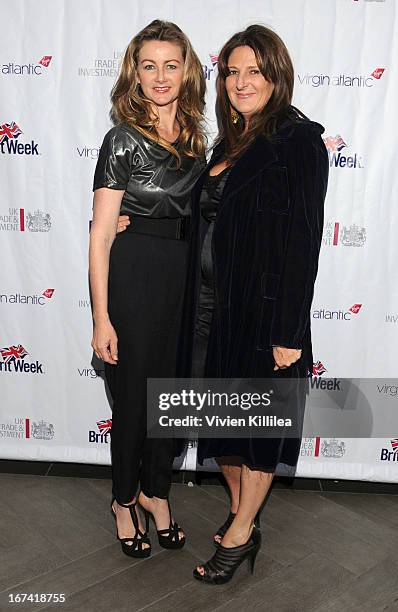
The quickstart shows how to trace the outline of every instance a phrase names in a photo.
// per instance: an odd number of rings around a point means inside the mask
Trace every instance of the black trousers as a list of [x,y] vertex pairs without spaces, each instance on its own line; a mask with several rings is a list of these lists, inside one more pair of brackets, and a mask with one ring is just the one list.
[[187,245],[186,241],[134,233],[127,231],[117,235],[111,249],[109,271],[109,293],[108,297],[110,318],[118,337],[118,365],[105,364],[105,374],[113,400],[111,446],[113,493],[117,501],[124,504],[129,503],[136,494],[139,486],[146,496],[167,498],[170,489],[173,459],[179,452],[179,446],[174,439],[152,439],[147,437],[146,377],[174,377],[178,336],[180,327],[187,261]]

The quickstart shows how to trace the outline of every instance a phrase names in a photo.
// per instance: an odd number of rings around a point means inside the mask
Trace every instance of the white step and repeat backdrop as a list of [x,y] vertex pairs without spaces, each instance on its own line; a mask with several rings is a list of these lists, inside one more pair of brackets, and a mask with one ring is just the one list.
[[[0,47],[0,225],[1,247],[0,290],[0,458],[109,463],[111,412],[104,389],[102,364],[92,364],[90,307],[87,276],[87,253],[92,204],[91,182],[98,152],[104,133],[109,129],[109,96],[125,46],[136,32],[156,17],[175,21],[188,34],[202,62],[207,81],[209,132],[215,133],[214,94],[218,50],[231,34],[255,22],[273,27],[284,39],[293,57],[296,73],[294,104],[325,126],[325,141],[330,157],[330,177],[320,269],[312,311],[316,383],[326,377],[335,379],[331,393],[339,394],[339,377],[375,378],[370,406],[382,420],[384,411],[398,410],[397,366],[398,296],[396,269],[398,259],[397,208],[396,102],[398,98],[398,22],[395,0],[186,0],[154,0],[147,2],[132,0],[0,0],[3,26]],[[398,482],[398,430],[390,430],[381,438],[304,438],[297,475]],[[194,467],[195,448],[189,450],[184,467]]]

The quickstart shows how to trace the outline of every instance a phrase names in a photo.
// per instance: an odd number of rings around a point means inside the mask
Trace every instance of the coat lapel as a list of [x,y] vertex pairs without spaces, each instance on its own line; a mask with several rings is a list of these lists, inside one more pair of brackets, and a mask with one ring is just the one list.
[[[278,157],[275,146],[271,142],[262,136],[256,139],[239,159],[234,164],[230,172],[224,188],[222,199],[224,201],[230,197],[238,190],[245,186],[249,182],[260,172],[264,169],[274,164],[278,161]],[[205,172],[208,173],[212,167],[223,158],[223,148],[220,143],[214,152]]]

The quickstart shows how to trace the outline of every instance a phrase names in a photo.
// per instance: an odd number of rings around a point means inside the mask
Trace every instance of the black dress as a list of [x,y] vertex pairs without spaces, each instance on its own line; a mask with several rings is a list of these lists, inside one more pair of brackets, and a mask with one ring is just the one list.
[[[164,148],[125,124],[119,124],[107,133],[101,148],[94,178],[94,190],[103,187],[124,190],[120,213],[130,215],[131,223],[126,231],[116,235],[111,249],[109,265],[108,300],[109,315],[118,337],[118,365],[105,364],[105,374],[113,400],[111,454],[112,459],[113,493],[119,503],[129,503],[136,493],[139,482],[146,496],[168,497],[173,458],[178,452],[173,440],[149,439],[146,435],[146,377],[175,377],[176,352],[187,266],[187,240],[152,234],[151,219],[158,228],[175,224],[190,215],[190,194],[196,180],[203,167],[203,162],[183,156],[180,169],[176,169],[175,157]],[[138,234],[135,230],[145,217],[145,229]]]
[[200,197],[202,246],[201,251],[201,278],[199,299],[195,329],[192,369],[192,377],[204,378],[208,342],[214,307],[214,280],[212,252],[211,248],[214,225],[217,215],[217,210],[231,167],[227,167],[221,172],[214,176],[207,174]]

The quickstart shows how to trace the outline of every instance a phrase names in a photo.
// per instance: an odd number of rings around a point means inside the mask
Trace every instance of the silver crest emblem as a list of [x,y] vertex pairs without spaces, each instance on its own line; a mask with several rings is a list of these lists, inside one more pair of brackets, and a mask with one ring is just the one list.
[[32,435],[35,439],[48,440],[52,439],[54,436],[54,428],[53,424],[48,424],[42,420],[37,423],[33,421],[32,428]]
[[363,227],[361,228],[355,224],[353,224],[348,227],[343,225],[340,235],[341,241],[344,246],[348,246],[359,247],[363,246],[366,240],[366,229]]
[[51,218],[49,214],[39,210],[35,210],[33,214],[28,212],[27,217],[27,227],[29,231],[36,232],[48,232],[51,227]]
[[324,457],[331,458],[341,458],[345,453],[346,448],[344,442],[339,442],[337,439],[333,438],[329,440],[323,440],[321,447],[321,453]]

